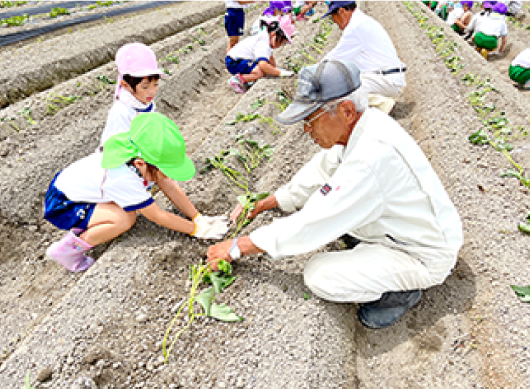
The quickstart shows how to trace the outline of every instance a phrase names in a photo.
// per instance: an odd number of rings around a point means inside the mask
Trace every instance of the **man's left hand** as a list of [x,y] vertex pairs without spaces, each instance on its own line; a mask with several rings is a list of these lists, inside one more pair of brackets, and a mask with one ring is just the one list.
[[213,271],[218,271],[218,264],[219,260],[223,259],[229,262],[232,262],[232,259],[229,254],[232,243],[232,239],[230,239],[219,243],[209,247],[207,253],[207,261]]

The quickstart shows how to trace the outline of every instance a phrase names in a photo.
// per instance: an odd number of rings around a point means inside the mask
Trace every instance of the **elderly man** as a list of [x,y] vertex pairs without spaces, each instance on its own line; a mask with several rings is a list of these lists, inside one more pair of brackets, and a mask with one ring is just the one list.
[[323,17],[324,18],[330,15],[333,21],[343,32],[338,44],[323,59],[353,61],[360,70],[362,87],[368,95],[370,106],[374,106],[389,114],[395,104],[394,99],[406,85],[405,78],[406,67],[398,57],[396,50],[390,37],[381,24],[358,9],[355,1],[330,1],[329,10]]
[[462,240],[461,221],[442,184],[418,145],[397,122],[378,109],[368,108],[366,96],[360,85],[359,70],[351,61],[324,61],[319,64],[304,68],[299,76],[295,100],[276,120],[288,125],[302,121],[305,130],[323,150],[317,154],[284,186],[274,194],[259,202],[252,216],[278,206],[285,212],[295,212],[288,217],[277,219],[246,236],[222,242],[208,248],[208,261],[214,270],[221,258],[232,262],[244,255],[266,252],[274,259],[313,251],[346,234],[356,238],[357,244],[347,250],[317,254],[305,266],[304,279],[307,286],[319,297],[336,302],[363,302],[357,314],[364,325],[371,328],[381,328],[391,325],[420,300],[421,290],[442,283],[454,267]]

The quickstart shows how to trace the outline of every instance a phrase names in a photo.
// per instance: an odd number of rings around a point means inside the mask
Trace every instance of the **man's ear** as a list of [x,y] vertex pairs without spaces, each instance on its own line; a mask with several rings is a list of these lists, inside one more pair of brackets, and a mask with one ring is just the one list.
[[341,114],[349,123],[353,123],[357,117],[357,113],[355,105],[352,101],[348,100],[344,100],[340,105],[338,108]]

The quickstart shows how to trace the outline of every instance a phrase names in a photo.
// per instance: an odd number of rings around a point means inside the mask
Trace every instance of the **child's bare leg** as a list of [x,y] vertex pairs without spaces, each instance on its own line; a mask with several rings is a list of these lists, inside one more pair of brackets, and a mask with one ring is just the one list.
[[93,213],[87,228],[80,236],[81,239],[93,246],[106,242],[116,237],[130,229],[134,224],[136,220],[136,211],[127,212],[125,211],[115,203],[101,203],[96,206]]
[[232,36],[228,37],[228,43],[227,52],[239,42],[239,36]]
[[249,74],[245,74],[240,76],[246,81],[244,82],[253,82],[261,78],[265,75],[263,71],[258,67],[257,67]]

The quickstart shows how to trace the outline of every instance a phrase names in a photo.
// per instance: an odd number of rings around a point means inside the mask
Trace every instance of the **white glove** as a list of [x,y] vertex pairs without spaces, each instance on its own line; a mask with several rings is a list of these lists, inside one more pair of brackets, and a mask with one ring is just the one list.
[[294,75],[295,73],[292,71],[281,69],[277,69],[280,70],[280,77],[290,77]]
[[204,239],[221,239],[225,235],[229,228],[227,216],[206,216],[199,213],[193,220],[196,227],[194,233],[191,234],[191,236]]

